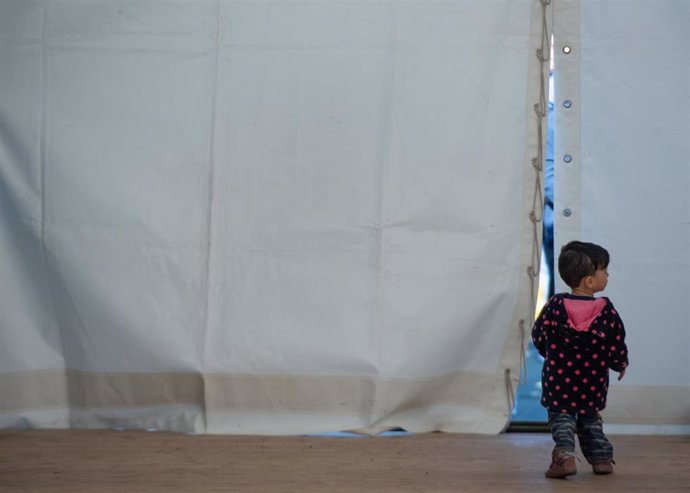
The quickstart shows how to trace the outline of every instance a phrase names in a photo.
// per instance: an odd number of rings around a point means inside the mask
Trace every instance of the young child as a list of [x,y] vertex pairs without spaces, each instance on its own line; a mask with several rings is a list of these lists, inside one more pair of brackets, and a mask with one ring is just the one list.
[[583,455],[592,466],[594,474],[608,474],[613,472],[613,447],[603,432],[600,411],[605,408],[609,379],[609,368],[619,373],[618,380],[623,378],[628,362],[624,326],[611,301],[606,297],[594,298],[593,294],[605,290],[608,280],[609,253],[603,248],[596,244],[573,241],[562,247],[558,262],[559,274],[573,292],[557,294],[551,297],[540,313],[532,329],[532,339],[539,353],[545,358],[542,373],[542,405],[548,409],[549,424],[555,444],[552,454],[552,462],[545,474],[547,478],[561,478],[576,474],[575,451],[575,434],[577,434]]

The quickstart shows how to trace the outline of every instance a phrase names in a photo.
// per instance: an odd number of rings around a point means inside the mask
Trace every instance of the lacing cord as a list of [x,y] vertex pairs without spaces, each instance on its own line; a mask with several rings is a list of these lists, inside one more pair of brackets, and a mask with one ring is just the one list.
[[506,368],[504,373],[507,390],[507,401],[509,412],[511,412],[514,407],[515,403],[515,397],[514,388],[512,383],[511,372],[510,368]]
[[[529,277],[530,289],[530,321],[536,308],[537,287],[540,261],[540,230],[543,219],[544,203],[544,193],[542,183],[542,177],[544,157],[544,139],[545,133],[544,122],[547,115],[547,88],[548,66],[550,59],[550,41],[551,35],[547,18],[547,10],[553,0],[540,0],[542,17],[541,26],[541,46],[536,50],[535,54],[540,64],[539,76],[540,80],[538,102],[533,105],[536,118],[536,128],[537,142],[536,157],[531,158],[531,163],[534,170],[534,185],[531,211],[528,216],[532,223],[533,234],[531,260],[526,272]],[[518,324],[520,333],[520,365],[519,384],[527,384],[527,372],[525,346],[527,335],[527,325],[525,319],[520,319]],[[507,389],[509,410],[512,411],[515,403],[514,390],[511,375],[511,371],[508,367],[505,371],[506,391]]]

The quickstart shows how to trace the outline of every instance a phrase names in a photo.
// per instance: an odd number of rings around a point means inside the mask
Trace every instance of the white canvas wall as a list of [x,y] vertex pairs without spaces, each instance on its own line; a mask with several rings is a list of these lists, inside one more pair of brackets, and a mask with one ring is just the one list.
[[520,357],[518,321],[529,316],[530,285],[526,271],[533,259],[532,225],[528,218],[536,173],[529,163],[536,147],[534,104],[540,75],[534,56],[541,30],[541,3],[530,0],[372,2],[160,1],[2,0],[0,8],[0,184],[0,426],[146,427],[228,433],[286,433],[403,427],[413,431],[434,430],[497,432],[506,424]]
[[[672,427],[690,430],[690,327],[686,314],[690,296],[690,102],[687,91],[690,86],[690,4],[679,0],[644,1],[620,0],[612,1],[561,1],[556,4],[554,18],[556,65],[556,187],[556,247],[576,238],[603,244],[611,253],[610,278],[606,292],[618,309],[626,325],[631,365],[623,381],[612,385],[605,419],[612,423],[648,425],[657,430]],[[568,153],[575,157],[570,164],[563,163],[562,156]],[[568,56],[561,51],[566,43],[574,48]],[[574,213],[566,218],[561,211],[569,207]],[[574,104],[567,110],[562,103],[569,98]]]

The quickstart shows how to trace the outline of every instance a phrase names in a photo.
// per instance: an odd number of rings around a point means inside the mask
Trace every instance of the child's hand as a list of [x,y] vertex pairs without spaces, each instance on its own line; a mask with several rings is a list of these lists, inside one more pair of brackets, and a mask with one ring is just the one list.
[[618,381],[622,380],[626,372],[626,370],[625,368],[619,372],[619,375],[617,379]]

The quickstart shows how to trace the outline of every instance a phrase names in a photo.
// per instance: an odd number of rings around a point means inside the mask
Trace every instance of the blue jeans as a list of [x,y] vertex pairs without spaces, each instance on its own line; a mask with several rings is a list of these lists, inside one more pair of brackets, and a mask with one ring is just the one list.
[[599,414],[577,414],[555,413],[549,412],[549,424],[555,444],[553,453],[563,452],[574,455],[575,451],[575,434],[577,434],[582,452],[588,462],[594,464],[611,461],[613,457],[613,447],[603,432],[603,422]]

